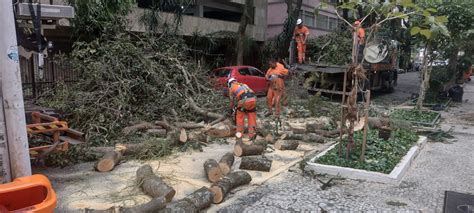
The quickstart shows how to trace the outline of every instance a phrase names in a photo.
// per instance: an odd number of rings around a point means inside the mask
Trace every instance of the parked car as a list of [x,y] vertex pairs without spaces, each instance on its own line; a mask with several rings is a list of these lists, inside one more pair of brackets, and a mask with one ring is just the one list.
[[268,87],[268,82],[265,78],[265,73],[254,67],[248,66],[232,66],[228,67],[224,67],[215,69],[211,71],[210,76],[213,83],[215,89],[222,90],[224,93],[224,95],[228,95],[227,80],[230,76],[238,80],[236,81],[246,84],[258,95],[266,95]]

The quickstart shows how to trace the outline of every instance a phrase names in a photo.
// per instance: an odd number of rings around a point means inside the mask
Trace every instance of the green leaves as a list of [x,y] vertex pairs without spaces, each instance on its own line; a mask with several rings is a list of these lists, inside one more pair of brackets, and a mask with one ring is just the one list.
[[420,34],[424,36],[428,39],[430,39],[432,34],[432,32],[428,29],[423,29],[419,31]]
[[445,16],[436,16],[435,19],[437,22],[443,23],[447,23],[448,22],[448,18]]
[[410,33],[412,36],[418,34],[420,31],[421,30],[420,27],[414,26],[416,27],[411,28]]
[[413,0],[401,0],[400,3],[403,7],[409,8],[417,6],[411,1]]

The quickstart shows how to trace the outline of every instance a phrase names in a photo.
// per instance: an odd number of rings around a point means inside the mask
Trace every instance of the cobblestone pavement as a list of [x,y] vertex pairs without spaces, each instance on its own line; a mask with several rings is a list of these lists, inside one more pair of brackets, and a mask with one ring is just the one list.
[[[446,143],[436,142],[429,142],[421,152],[399,186],[344,179],[334,180],[327,186],[320,183],[328,181],[329,177],[316,177],[309,175],[304,176],[297,166],[258,187],[247,195],[238,199],[218,211],[223,212],[292,212],[296,211],[309,212],[319,212],[323,211],[336,212],[367,211],[382,212],[442,212],[445,190],[474,194],[474,140],[474,126],[461,120],[455,119],[457,117],[466,117],[466,112],[472,111],[474,107],[468,102],[450,110],[451,112],[442,114],[445,120],[442,125],[443,129],[452,128],[455,138]],[[466,85],[464,99],[474,100],[474,85]],[[474,113],[470,113],[471,118],[474,122]]]

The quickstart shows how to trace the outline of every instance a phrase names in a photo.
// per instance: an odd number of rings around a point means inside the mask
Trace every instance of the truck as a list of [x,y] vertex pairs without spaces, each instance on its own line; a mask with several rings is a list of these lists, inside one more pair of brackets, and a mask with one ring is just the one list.
[[[385,37],[378,37],[368,43],[364,49],[360,52],[358,57],[362,58],[362,65],[367,72],[366,73],[367,80],[361,84],[365,87],[361,89],[379,90],[387,92],[393,92],[397,82],[398,68],[398,42]],[[296,72],[303,75],[303,86],[310,94],[314,94],[318,92],[334,95],[332,94],[343,95],[343,85],[345,72],[348,72],[348,65],[332,65],[312,63],[306,64],[299,64],[295,66]],[[346,91],[350,91],[351,84],[350,81],[351,76],[348,75]]]

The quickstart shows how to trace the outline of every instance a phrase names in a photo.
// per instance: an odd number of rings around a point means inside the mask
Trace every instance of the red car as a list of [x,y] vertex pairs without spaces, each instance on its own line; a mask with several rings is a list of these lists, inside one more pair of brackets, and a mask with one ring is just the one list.
[[265,73],[261,71],[254,67],[248,66],[231,66],[229,67],[224,67],[215,69],[211,71],[211,78],[214,82],[213,83],[215,88],[220,90],[224,90],[224,95],[228,95],[227,80],[230,76],[238,80],[236,81],[243,83],[247,85],[258,95],[266,95],[268,88],[268,82],[265,77]]

